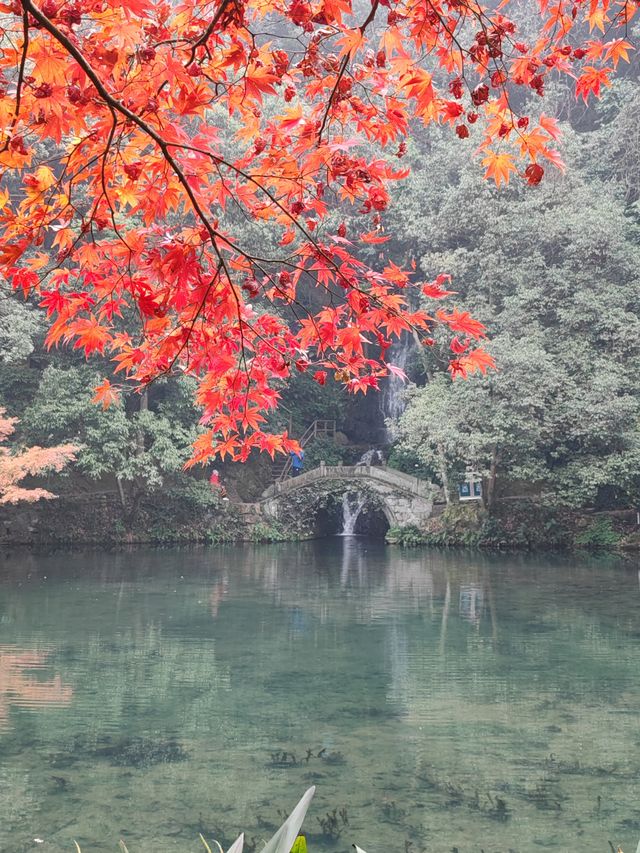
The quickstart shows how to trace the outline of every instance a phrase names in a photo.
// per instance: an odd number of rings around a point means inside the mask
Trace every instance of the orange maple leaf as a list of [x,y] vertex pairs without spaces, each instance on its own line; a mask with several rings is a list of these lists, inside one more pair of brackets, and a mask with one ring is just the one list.
[[109,380],[105,378],[102,383],[94,388],[94,395],[91,402],[102,404],[101,405],[104,411],[111,405],[119,401],[120,397],[119,390],[112,386]]
[[358,26],[355,28],[349,29],[336,41],[336,45],[340,45],[341,49],[339,55],[341,57],[347,54],[353,57],[360,47],[363,41],[364,35]]
[[598,68],[594,66],[585,66],[582,73],[578,79],[576,85],[576,95],[582,97],[586,104],[590,96],[600,97],[602,86],[609,87],[611,86],[610,74],[612,69],[607,67],[603,68]]
[[634,46],[630,42],[623,38],[618,38],[609,42],[604,45],[606,58],[612,60],[615,69],[621,59],[622,60],[629,63],[629,51],[635,49]]
[[486,167],[485,178],[495,180],[496,186],[500,187],[502,183],[509,184],[510,174],[517,172],[517,168],[514,162],[513,156],[507,153],[499,154],[491,150],[489,150],[481,163]]
[[472,318],[468,312],[455,309],[449,314],[441,309],[436,312],[436,318],[450,327],[452,331],[460,332],[477,339],[485,336],[486,328],[482,323]]
[[68,340],[76,338],[73,349],[83,349],[87,357],[94,352],[103,353],[106,345],[110,342],[111,338],[110,332],[98,322],[97,318],[93,317],[86,319],[79,319],[69,324],[65,337]]
[[487,373],[489,369],[496,369],[496,364],[494,358],[482,348],[478,348],[461,356],[459,360],[467,374],[471,373],[479,372],[483,374]]

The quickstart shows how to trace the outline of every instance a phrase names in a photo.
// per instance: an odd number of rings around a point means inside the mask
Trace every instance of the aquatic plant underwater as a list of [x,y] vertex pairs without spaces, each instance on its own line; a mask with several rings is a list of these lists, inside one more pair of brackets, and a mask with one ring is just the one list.
[[[262,849],[261,853],[306,853],[306,843],[303,838],[299,838],[298,834],[303,822],[310,803],[315,793],[315,785],[307,790],[289,816]],[[226,853],[243,853],[244,843],[244,833],[242,833],[229,848]],[[213,853],[212,849],[201,834],[200,839],[207,853]],[[121,853],[130,853],[122,839],[119,843]],[[74,841],[76,853],[83,853],[77,841]],[[218,842],[213,842],[220,853],[225,853]]]
[[[313,785],[304,794],[289,816],[262,849],[259,853],[307,853],[306,839],[299,832],[316,789]],[[226,853],[243,853],[244,843],[244,833],[242,833],[229,848]],[[207,853],[213,853],[212,848],[201,834],[200,839]],[[611,853],[625,853],[620,847],[615,848],[613,844],[609,841]],[[119,845],[121,853],[131,853],[121,839]],[[219,842],[213,841],[219,853],[225,853]],[[353,843],[354,853],[364,853],[366,852]],[[79,843],[75,842],[76,853],[82,853]],[[635,852],[640,853],[640,841]]]

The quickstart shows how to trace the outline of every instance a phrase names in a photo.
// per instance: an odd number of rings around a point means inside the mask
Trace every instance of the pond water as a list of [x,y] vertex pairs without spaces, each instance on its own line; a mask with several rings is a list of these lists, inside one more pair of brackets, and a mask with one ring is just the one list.
[[226,845],[243,829],[256,852],[308,786],[318,789],[305,825],[312,852],[348,851],[354,841],[370,853],[557,851],[608,853],[608,840],[633,853],[640,837],[640,586],[635,564],[556,557],[485,556],[428,550],[400,551],[356,536],[289,545],[5,556],[0,564],[0,851],[74,851],[73,838],[85,852],[116,850],[121,837],[132,853],[203,850],[197,834]]

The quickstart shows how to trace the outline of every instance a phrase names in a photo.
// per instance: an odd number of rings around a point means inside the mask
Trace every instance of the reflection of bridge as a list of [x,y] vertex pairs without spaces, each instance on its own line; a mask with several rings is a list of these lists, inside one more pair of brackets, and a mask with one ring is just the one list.
[[321,462],[319,467],[293,478],[276,482],[263,493],[261,503],[263,508],[267,514],[277,518],[279,499],[299,489],[310,486],[319,481],[338,480],[361,482],[377,494],[381,500],[381,506],[390,526],[420,525],[432,514],[434,499],[438,488],[432,484],[396,470],[381,466],[360,465],[354,466],[328,466]]

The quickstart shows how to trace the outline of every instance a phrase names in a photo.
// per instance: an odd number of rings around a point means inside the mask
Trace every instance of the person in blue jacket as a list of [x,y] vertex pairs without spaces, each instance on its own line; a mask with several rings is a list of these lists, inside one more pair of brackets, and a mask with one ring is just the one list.
[[304,451],[300,449],[299,453],[291,452],[290,455],[291,458],[292,476],[299,476],[302,472],[304,461]]

